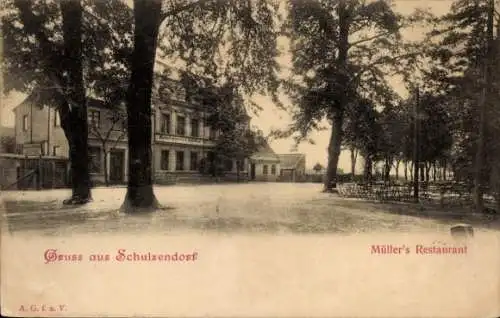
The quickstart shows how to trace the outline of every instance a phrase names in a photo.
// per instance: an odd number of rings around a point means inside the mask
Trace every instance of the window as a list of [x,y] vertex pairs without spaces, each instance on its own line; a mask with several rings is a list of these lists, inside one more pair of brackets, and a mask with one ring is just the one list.
[[191,122],[191,136],[194,137],[199,137],[199,120],[197,119],[192,119]]
[[263,174],[266,175],[268,174],[268,165],[264,165],[263,168]]
[[210,140],[214,140],[216,136],[215,135],[215,130],[211,128],[209,128],[209,138]]
[[110,122],[110,123],[112,126],[112,130],[115,131],[121,131],[123,127],[122,126],[122,122],[120,121],[116,121],[118,122]]
[[41,151],[42,155],[49,155],[49,146],[48,141],[43,141],[41,145]]
[[101,156],[101,149],[98,147],[89,147],[89,150],[88,148],[90,162],[89,163],[89,168],[91,173],[100,173],[101,171],[101,161],[102,163]]
[[170,114],[162,113],[161,116],[161,133],[168,134],[170,134],[171,128],[170,130],[171,120]]
[[126,132],[128,128],[128,125],[125,114],[120,112],[115,112],[117,113],[113,113],[107,118],[108,124],[112,126],[111,130],[115,131],[120,132]]
[[240,160],[237,160],[236,165],[238,170],[244,170],[244,161]]
[[233,167],[233,161],[231,159],[227,159],[225,162],[225,167],[226,171],[232,171]]
[[169,151],[167,150],[162,150],[161,153],[161,160],[160,165],[161,170],[169,170]]
[[176,154],[176,170],[180,171],[184,170],[184,152],[182,151],[177,151]]
[[53,156],[57,156],[58,154],[58,150],[59,146],[58,145],[54,145],[56,146],[53,146]]
[[22,125],[23,131],[27,131],[28,129],[29,124],[28,119],[28,115],[24,115],[23,117],[23,121]]
[[213,163],[215,160],[215,153],[212,151],[208,151],[206,155],[206,158],[209,163]]
[[59,127],[61,126],[61,122],[59,113],[60,112],[56,111],[54,113],[54,127]]
[[274,163],[271,167],[271,173],[272,175],[276,175],[276,166]]
[[128,123],[126,119],[122,119],[124,120],[121,120],[121,123],[122,131],[126,132],[128,129]]
[[181,116],[178,116],[177,118],[177,122],[176,133],[177,135],[181,135],[181,136],[185,135],[185,123],[186,125],[185,117]]
[[198,170],[198,153],[196,152],[191,152],[190,161],[190,170],[193,171]]
[[88,115],[88,119],[89,125],[90,125],[95,128],[100,128],[100,112],[98,111],[90,111]]

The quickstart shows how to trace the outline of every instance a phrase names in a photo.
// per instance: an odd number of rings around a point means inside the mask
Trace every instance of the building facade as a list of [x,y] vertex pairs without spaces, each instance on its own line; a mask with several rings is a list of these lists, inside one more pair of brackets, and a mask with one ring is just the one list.
[[13,109],[15,116],[15,139],[17,144],[21,146],[20,153],[28,155],[45,155],[62,156],[67,157],[69,149],[64,133],[60,126],[60,119],[55,109],[48,106],[39,106],[29,95],[25,100]]
[[[172,80],[172,85],[177,85],[170,96],[166,103],[161,101],[157,98],[153,98],[153,165],[155,182],[160,183],[199,181],[210,176],[209,167],[216,165],[213,150],[220,133],[206,124],[206,120],[209,114],[199,105],[194,103],[188,103],[181,87]],[[223,177],[229,179],[246,178],[247,172],[248,158],[241,162],[235,159],[222,163]]]
[[[155,183],[164,184],[183,182],[198,182],[210,178],[209,168],[216,165],[213,150],[219,133],[211,129],[206,123],[207,113],[198,105],[186,101],[185,93],[178,82],[172,81],[173,88],[167,100],[157,98],[157,92],[153,93],[152,112],[152,130],[153,135],[152,148],[152,165]],[[128,182],[128,151],[127,128],[125,106],[118,107],[113,110],[106,107],[99,99],[88,98],[88,107],[90,172],[92,180],[96,183],[118,184]],[[62,127],[58,112],[53,107],[37,105],[32,98],[28,97],[13,110],[15,114],[15,142],[21,146],[21,153],[27,155],[36,155],[69,158],[69,146]],[[231,160],[221,163],[224,179],[248,179],[248,158],[241,161]]]
[[[90,170],[92,180],[97,183],[104,183],[107,177],[109,183],[121,183],[127,181],[127,134],[124,120],[115,120],[115,112],[106,108],[101,100],[89,98],[88,103],[88,112],[89,134],[88,138],[89,148],[89,155],[91,159]],[[61,158],[69,158],[69,146],[64,131],[61,126],[61,119],[56,109],[47,105],[39,106],[30,96],[13,109],[15,116],[15,138],[22,154],[30,156],[39,156]]]
[[259,148],[257,152],[250,157],[250,165],[249,170],[250,174],[249,179],[255,181],[269,181],[273,182],[277,181],[280,174],[280,161],[278,157],[268,143],[264,141],[262,145]]

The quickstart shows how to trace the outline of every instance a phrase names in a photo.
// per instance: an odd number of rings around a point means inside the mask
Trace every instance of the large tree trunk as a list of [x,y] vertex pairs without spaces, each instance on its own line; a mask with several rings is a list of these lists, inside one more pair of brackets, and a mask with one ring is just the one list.
[[105,186],[108,187],[109,185],[108,162],[108,157],[109,153],[106,149],[106,145],[104,143],[102,147],[103,147],[104,161],[104,176]]
[[211,158],[210,163],[209,161],[210,167],[210,173],[212,177],[212,178],[216,179],[218,176],[217,172],[218,168],[218,157],[217,152],[213,152],[213,156]]
[[426,180],[424,181],[429,182],[430,180],[430,175],[431,163],[427,162],[426,161],[425,166]]
[[[344,92],[337,95],[335,99],[335,109],[332,109],[333,121],[331,134],[328,149],[328,162],[326,175],[324,185],[324,192],[333,192],[333,189],[336,188],[336,177],[339,157],[341,152],[341,147],[343,131],[342,131],[345,107],[347,103],[347,97],[346,95],[349,91],[349,87],[344,87]],[[337,9],[339,19],[338,23],[339,27],[338,42],[338,56],[336,62],[337,66],[337,70],[341,70],[341,74],[334,74],[332,80],[335,81],[340,81],[340,83],[349,83],[348,73],[346,73],[348,64],[349,35],[350,23],[350,19],[348,10],[346,0],[340,0]]]
[[384,180],[385,182],[389,182],[390,180],[391,161],[391,159],[387,158],[386,158],[384,164]]
[[[87,143],[88,135],[87,113],[82,64],[82,10],[80,0],[61,1],[60,5],[63,19],[64,55],[62,59],[60,55],[54,53],[51,42],[43,31],[43,20],[33,13],[31,0],[15,0],[14,4],[19,11],[21,20],[26,31],[35,37],[44,56],[44,73],[53,82],[54,90],[54,95],[59,100],[57,106],[61,119],[61,124],[70,148],[69,155],[71,166],[72,197],[63,203],[68,204],[80,204],[88,202],[91,198]],[[64,73],[69,76],[63,78]]]
[[479,122],[479,136],[477,141],[477,145],[475,161],[474,178],[474,186],[473,199],[476,210],[482,212],[484,208],[483,195],[484,178],[485,150],[485,146],[486,140],[485,136],[486,130],[486,121],[487,105],[490,99],[492,86],[491,79],[491,71],[495,56],[493,54],[493,43],[495,5],[494,0],[488,0],[487,15],[487,27],[486,38],[487,50],[486,55],[483,61],[483,74],[483,87],[479,104],[479,111],[480,115]]
[[437,164],[435,160],[432,164],[432,178],[435,183],[437,180]]
[[82,31],[82,9],[80,0],[67,0],[60,3],[63,21],[64,51],[65,54],[64,63],[65,68],[68,73],[68,93],[70,110],[71,136],[69,144],[70,148],[70,158],[72,174],[72,198],[64,203],[85,203],[91,200],[90,180],[88,160],[88,133],[87,110],[85,91],[83,79],[82,50],[83,52]]
[[353,147],[350,147],[351,159],[351,173],[353,181],[354,181],[355,177],[355,173],[357,160],[358,150]]
[[442,179],[443,181],[447,181],[447,174],[446,176],[447,168],[447,160],[445,160],[443,161],[442,172]]
[[399,159],[397,160],[396,161],[395,168],[396,182],[399,182],[399,173],[400,159]]
[[408,181],[408,163],[405,159],[404,164],[404,175],[405,181]]
[[328,149],[328,162],[325,180],[324,185],[324,192],[333,192],[333,189],[336,188],[336,175],[338,166],[338,162],[341,150],[342,137],[343,111],[337,111],[334,115],[331,134]]
[[240,163],[238,160],[236,163],[237,177],[236,175],[237,179],[237,183],[241,182],[240,181]]
[[130,212],[150,211],[156,209],[159,205],[153,191],[152,176],[152,140],[151,97],[153,81],[153,73],[157,44],[158,33],[161,20],[161,0],[134,0],[134,19],[135,23],[134,36],[134,50],[132,56],[131,77],[127,100],[129,162],[129,174],[127,192],[121,211]]
[[365,157],[364,170],[364,179],[365,183],[370,184],[372,181],[372,171],[373,165],[371,155],[370,157],[369,155]]

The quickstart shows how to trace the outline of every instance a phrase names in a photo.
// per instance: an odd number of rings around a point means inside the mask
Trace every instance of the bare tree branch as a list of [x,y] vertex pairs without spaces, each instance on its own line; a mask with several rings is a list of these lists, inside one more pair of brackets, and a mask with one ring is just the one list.
[[115,141],[114,145],[113,145],[112,149],[116,148],[116,147],[118,144],[125,136],[126,135],[124,131],[122,129],[122,132]]
[[386,31],[388,32],[383,32],[370,37],[364,38],[360,40],[349,43],[350,48],[351,47],[354,47],[362,43],[368,42],[379,38],[387,36],[393,34],[398,31]]

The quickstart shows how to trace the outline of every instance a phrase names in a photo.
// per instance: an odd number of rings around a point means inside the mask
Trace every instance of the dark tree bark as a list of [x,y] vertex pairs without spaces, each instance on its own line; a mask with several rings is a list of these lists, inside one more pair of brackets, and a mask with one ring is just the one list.
[[404,175],[405,181],[408,181],[408,163],[405,159],[404,164]]
[[[60,5],[63,21],[64,50],[62,54],[54,49],[48,37],[43,31],[43,20],[33,13],[30,0],[15,0],[14,4],[20,13],[20,17],[26,32],[34,36],[38,42],[44,59],[43,63],[45,75],[52,83],[54,87],[53,93],[56,98],[57,107],[61,120],[61,125],[68,143],[70,150],[69,154],[71,166],[72,197],[63,203],[67,204],[82,204],[88,202],[91,198],[87,143],[88,133],[86,100],[83,79],[82,52],[82,8],[79,0],[61,1]],[[62,76],[66,73],[67,77]]]
[[237,161],[236,163],[237,177],[236,175],[237,179],[237,183],[241,182],[240,181],[240,168],[239,161]]
[[364,166],[364,177],[365,183],[370,184],[372,181],[372,175],[373,164],[371,156],[366,156]]
[[432,167],[432,173],[433,181],[436,182],[437,178],[437,163],[435,162],[433,162]]
[[390,181],[390,177],[391,163],[389,158],[386,158],[384,164],[384,180],[385,182],[389,182]]
[[488,0],[487,15],[487,24],[486,37],[485,39],[487,46],[485,59],[483,61],[483,87],[479,104],[479,135],[477,143],[474,172],[474,184],[473,199],[476,211],[483,211],[484,207],[483,196],[484,192],[483,188],[485,183],[484,176],[484,165],[486,158],[485,147],[486,121],[487,105],[490,99],[492,88],[491,76],[493,63],[495,58],[493,55],[494,33],[494,26],[495,4],[495,0]]
[[353,180],[354,182],[355,176],[355,172],[357,160],[358,150],[353,147],[350,147],[351,159],[351,172]]
[[428,182],[430,181],[430,177],[431,163],[427,162],[425,164],[425,181]]
[[[336,188],[336,177],[339,158],[341,151],[342,138],[343,133],[342,129],[343,125],[345,106],[347,102],[347,97],[345,93],[337,94],[334,107],[332,110],[332,129],[328,149],[328,162],[326,176],[324,184],[324,192],[333,192],[333,189]],[[339,20],[339,40],[337,66],[341,73],[340,83],[349,83],[346,72],[347,72],[349,41],[348,41],[350,25],[349,14],[345,0],[340,0],[337,9]],[[348,92],[348,87],[345,87],[345,92]],[[335,81],[339,79],[331,79]]]
[[444,160],[442,168],[442,179],[443,181],[447,181],[447,174],[446,176],[447,168],[447,162],[448,161]]
[[324,184],[324,192],[332,192],[335,187],[336,189],[336,178],[339,156],[340,156],[342,139],[342,133],[343,115],[341,111],[337,111],[334,116],[329,144],[328,149],[328,162],[325,181]]
[[102,143],[103,152],[104,158],[104,178],[105,186],[108,187],[110,182],[109,181],[108,167],[108,163],[107,159],[109,154],[109,152],[106,148],[106,147],[105,143]]
[[63,21],[64,50],[65,54],[64,64],[68,74],[68,86],[69,90],[68,95],[70,103],[71,142],[70,143],[70,158],[72,174],[72,203],[84,203],[91,199],[89,167],[88,162],[88,133],[87,110],[85,91],[83,79],[82,50],[83,52],[82,31],[82,9],[80,0],[67,0],[60,3]]
[[398,160],[400,159],[396,160],[395,169],[396,180],[398,183],[399,179],[399,174],[400,160]]
[[134,36],[134,48],[132,56],[130,85],[128,91],[127,102],[129,161],[129,173],[127,193],[121,210],[128,213],[150,211],[160,207],[153,191],[152,176],[152,141],[151,98],[153,79],[153,75],[159,27],[161,23],[161,0],[134,0],[134,19],[135,23]]

